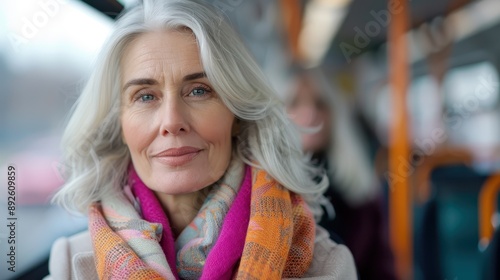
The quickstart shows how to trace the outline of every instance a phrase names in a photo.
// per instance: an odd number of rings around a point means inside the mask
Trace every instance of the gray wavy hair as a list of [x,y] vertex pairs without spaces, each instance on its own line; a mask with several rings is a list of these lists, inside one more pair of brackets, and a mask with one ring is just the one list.
[[184,0],[157,1],[145,0],[143,4],[134,7],[122,14],[116,22],[116,28],[101,51],[92,75],[74,107],[63,137],[63,168],[62,172],[66,179],[65,185],[54,197],[52,201],[71,211],[85,212],[90,204],[122,190],[125,183],[130,157],[127,146],[123,143],[120,120],[121,80],[120,71],[121,57],[127,45],[141,34],[160,29],[189,29],[197,39],[202,64],[209,80],[224,103],[240,121],[240,128],[235,147],[235,154],[248,164],[262,168],[285,187],[293,192],[304,194],[316,217],[320,214],[314,199],[328,186],[328,180],[325,174],[310,165],[302,153],[297,130],[288,118],[283,104],[279,99],[254,60],[236,34],[224,19],[222,13],[218,13],[205,4],[194,1]]

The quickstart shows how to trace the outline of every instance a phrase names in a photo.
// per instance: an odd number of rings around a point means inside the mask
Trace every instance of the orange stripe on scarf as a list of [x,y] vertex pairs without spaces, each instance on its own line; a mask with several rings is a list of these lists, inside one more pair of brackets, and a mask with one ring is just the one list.
[[163,277],[141,260],[122,238],[111,229],[102,215],[102,210],[100,204],[94,204],[90,207],[89,214],[89,228],[92,239],[95,255],[96,269],[100,279],[163,279]]
[[251,215],[243,252],[236,279],[280,279],[284,277],[302,277],[307,271],[312,261],[315,235],[315,224],[313,216],[306,204],[300,196],[290,192],[284,188],[264,171],[253,169],[253,178],[251,202]]

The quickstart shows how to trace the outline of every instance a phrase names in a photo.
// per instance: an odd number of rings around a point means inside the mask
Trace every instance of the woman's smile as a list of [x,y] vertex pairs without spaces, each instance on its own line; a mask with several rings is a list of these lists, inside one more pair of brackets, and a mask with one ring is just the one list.
[[173,167],[180,166],[187,164],[196,158],[203,150],[203,149],[193,147],[189,146],[185,146],[177,148],[171,148],[163,151],[153,156],[153,158],[159,162]]

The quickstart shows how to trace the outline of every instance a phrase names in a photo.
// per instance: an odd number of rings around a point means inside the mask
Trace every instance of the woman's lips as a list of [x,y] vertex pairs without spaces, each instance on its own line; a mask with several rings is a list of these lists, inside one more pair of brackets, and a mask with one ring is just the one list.
[[154,156],[155,159],[167,165],[172,166],[180,166],[188,163],[194,159],[202,150],[198,148],[186,146],[185,147],[175,148],[168,149],[159,153]]

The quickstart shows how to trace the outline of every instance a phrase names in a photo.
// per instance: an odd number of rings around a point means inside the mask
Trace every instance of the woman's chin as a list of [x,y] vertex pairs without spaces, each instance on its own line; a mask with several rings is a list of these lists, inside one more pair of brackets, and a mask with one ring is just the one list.
[[175,195],[192,193],[200,190],[214,182],[212,182],[206,178],[201,178],[199,172],[195,172],[189,169],[183,169],[181,170],[165,172],[156,172],[150,177],[155,179],[150,184],[146,183],[147,186],[154,191],[170,195]]

